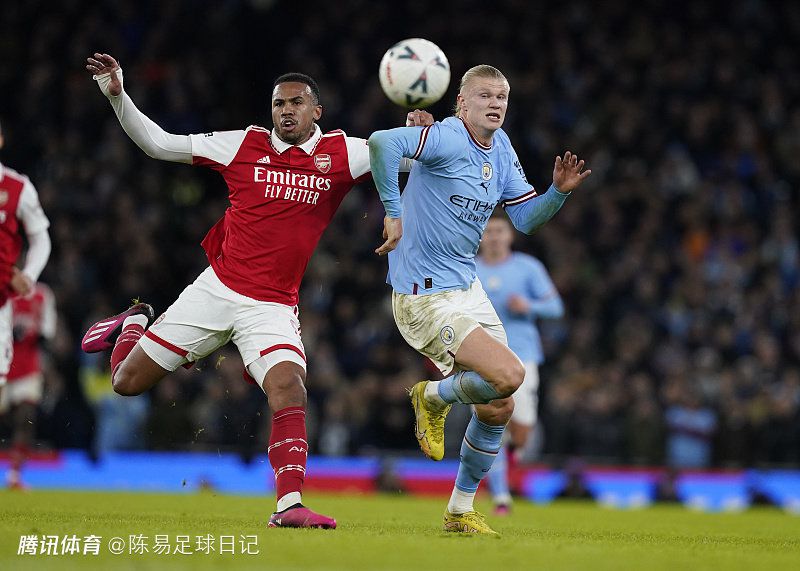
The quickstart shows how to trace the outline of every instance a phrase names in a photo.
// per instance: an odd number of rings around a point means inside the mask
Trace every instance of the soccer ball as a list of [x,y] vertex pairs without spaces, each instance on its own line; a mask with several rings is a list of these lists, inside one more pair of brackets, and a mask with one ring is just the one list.
[[408,108],[424,108],[438,101],[446,92],[450,78],[450,67],[446,56],[438,46],[427,40],[413,37],[397,43],[387,51],[380,62],[379,75],[381,87],[389,99],[398,105]]

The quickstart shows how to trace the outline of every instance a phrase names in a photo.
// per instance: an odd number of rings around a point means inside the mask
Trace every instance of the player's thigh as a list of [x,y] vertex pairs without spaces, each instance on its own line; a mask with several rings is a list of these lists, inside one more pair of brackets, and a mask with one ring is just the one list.
[[455,357],[463,341],[474,330],[480,327],[480,323],[466,311],[468,293],[464,290],[450,291],[424,295],[401,294],[393,291],[392,298],[393,315],[399,331],[408,344],[422,354],[430,359],[443,374],[448,374],[455,368]]
[[489,382],[499,379],[506,379],[515,375],[521,368],[521,364],[517,356],[505,345],[500,342],[483,327],[477,327],[463,341],[455,355],[455,363],[461,370],[471,370],[476,372]]
[[302,373],[302,379],[305,380],[306,360],[305,350],[301,338],[299,316],[296,307],[277,303],[252,301],[240,306],[235,315],[232,339],[238,348],[248,372],[263,389],[263,383],[270,371],[279,363],[293,363]]
[[[220,282],[211,268],[207,268],[194,282],[185,288],[178,298],[154,323],[140,340],[139,345],[147,357],[163,369],[170,372],[187,363],[193,362],[208,355],[228,342],[231,338],[236,311],[243,297],[228,288]],[[150,368],[143,356],[132,353],[131,364]]]

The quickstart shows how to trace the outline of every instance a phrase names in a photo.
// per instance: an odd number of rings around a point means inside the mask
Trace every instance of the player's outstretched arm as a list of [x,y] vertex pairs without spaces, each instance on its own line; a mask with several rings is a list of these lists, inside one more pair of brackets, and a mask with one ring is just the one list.
[[93,57],[87,58],[86,68],[93,76],[102,92],[109,100],[123,128],[128,135],[147,155],[158,159],[192,164],[192,149],[190,137],[186,135],[176,135],[168,133],[151,120],[138,109],[124,90],[122,69],[114,58],[107,54],[95,53]]
[[565,202],[567,196],[585,180],[592,170],[582,171],[585,164],[583,160],[578,160],[577,156],[567,151],[564,158],[556,157],[553,175],[553,183],[545,194],[521,201],[507,200],[504,206],[514,226],[519,230],[527,234],[531,234],[554,216]]

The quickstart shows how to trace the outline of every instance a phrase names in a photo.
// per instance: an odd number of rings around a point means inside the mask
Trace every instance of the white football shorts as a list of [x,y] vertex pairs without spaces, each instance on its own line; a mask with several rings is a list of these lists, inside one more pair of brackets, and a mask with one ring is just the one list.
[[265,375],[273,366],[281,362],[290,361],[306,368],[305,352],[301,339],[297,307],[271,302],[258,301],[233,291],[219,280],[212,268],[208,266],[194,282],[185,288],[178,298],[154,323],[140,340],[140,345],[147,355],[163,368],[172,371],[185,364],[203,358],[232,340],[238,348],[248,372],[261,385]]
[[448,375],[455,367],[455,355],[466,336],[478,327],[482,327],[493,337],[505,345],[508,345],[504,328],[481,284],[477,277],[467,290],[455,290],[425,295],[404,294],[392,292],[392,307],[395,321],[402,336],[412,347],[432,361],[443,374]]
[[10,368],[13,355],[13,338],[12,305],[10,301],[6,301],[0,309],[0,386],[6,385],[7,379],[7,375]]
[[525,376],[522,384],[513,395],[515,405],[511,420],[524,426],[533,427],[536,423],[538,415],[538,399],[539,377],[538,367],[536,363],[532,361],[524,361],[525,372]]
[[39,404],[42,400],[44,380],[42,373],[33,373],[33,374],[8,382],[0,394],[0,411],[6,411],[11,407],[24,403]]

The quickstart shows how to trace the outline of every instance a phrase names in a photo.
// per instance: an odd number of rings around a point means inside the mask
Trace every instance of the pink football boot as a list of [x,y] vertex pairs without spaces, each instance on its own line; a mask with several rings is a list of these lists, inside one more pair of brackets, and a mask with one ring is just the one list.
[[336,523],[335,519],[316,513],[301,504],[295,504],[295,505],[281,512],[276,512],[271,515],[268,523],[268,527],[284,527],[305,528],[336,529]]
[[113,347],[116,340],[122,329],[122,324],[127,317],[140,314],[146,316],[148,321],[148,326],[154,321],[154,310],[149,304],[143,303],[137,303],[125,311],[114,316],[99,321],[90,327],[84,336],[81,343],[82,350],[87,353],[93,353],[103,351]]

